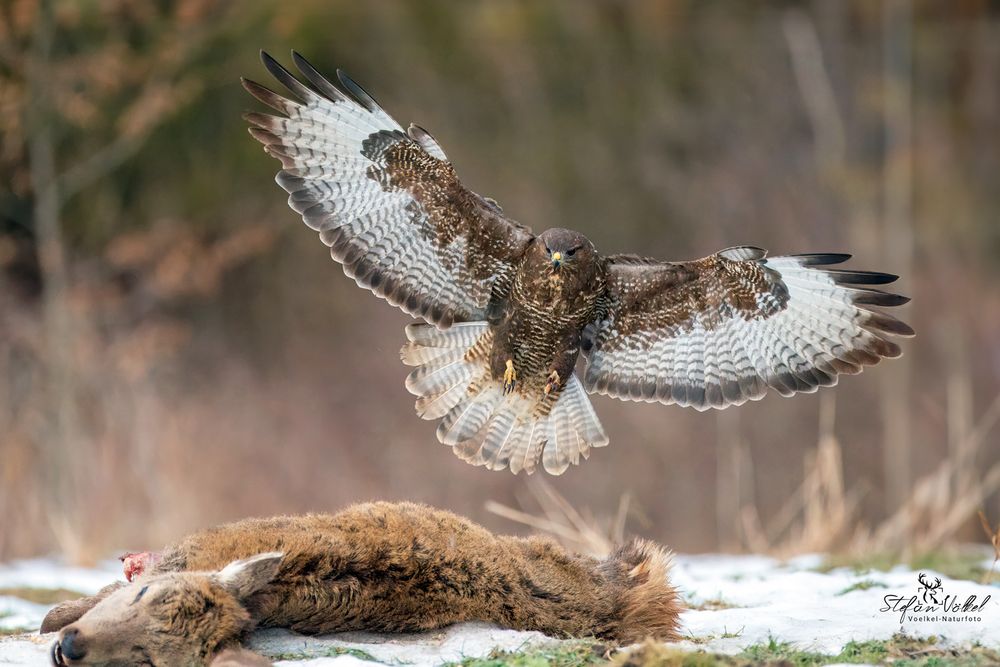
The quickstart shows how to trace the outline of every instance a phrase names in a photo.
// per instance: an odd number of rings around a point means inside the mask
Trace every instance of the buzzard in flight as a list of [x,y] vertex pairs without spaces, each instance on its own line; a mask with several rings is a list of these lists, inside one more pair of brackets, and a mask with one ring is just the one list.
[[[534,472],[539,462],[550,474],[559,474],[609,441],[586,393],[705,409],[724,407],[762,398],[770,389],[785,396],[836,384],[839,374],[853,374],[901,351],[889,336],[912,336],[912,328],[871,306],[898,306],[908,299],[869,287],[895,281],[890,274],[829,268],[850,258],[842,254],[809,254],[768,258],[759,247],[734,247],[695,261],[670,262],[629,255],[601,255],[582,233],[556,227],[538,234],[506,217],[496,202],[466,189],[439,143],[420,126],[401,127],[356,83],[339,71],[334,85],[296,53],[291,54],[305,84],[265,53],[264,66],[293,95],[290,99],[248,79],[243,84],[252,95],[281,114],[247,113],[251,134],[282,164],[276,182],[289,193],[289,205],[315,230],[347,274],[360,285],[423,321],[407,326],[402,362],[415,367],[406,380],[421,418],[440,420],[436,436],[462,459],[489,469]],[[574,371],[581,354],[585,364],[580,378]]]

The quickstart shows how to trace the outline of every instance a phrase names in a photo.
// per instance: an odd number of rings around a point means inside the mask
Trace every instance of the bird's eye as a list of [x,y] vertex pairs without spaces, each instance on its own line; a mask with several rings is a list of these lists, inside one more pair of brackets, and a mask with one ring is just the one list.
[[575,248],[568,250],[566,253],[567,256],[573,256],[575,253],[577,249],[578,248]]
[[552,250],[547,246],[546,247],[546,252],[550,255],[552,254]]

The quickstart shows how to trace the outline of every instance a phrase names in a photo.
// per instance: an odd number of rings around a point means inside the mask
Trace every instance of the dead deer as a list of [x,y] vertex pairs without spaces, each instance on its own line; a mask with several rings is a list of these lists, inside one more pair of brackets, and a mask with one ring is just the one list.
[[44,620],[42,632],[62,629],[51,651],[55,665],[204,665],[221,650],[235,646],[254,627],[282,627],[309,634],[356,630],[403,632],[428,630],[463,621],[486,621],[510,628],[539,631],[554,636],[594,636],[611,641],[632,642],[649,637],[664,640],[677,638],[680,602],[668,577],[670,562],[668,551],[648,541],[633,540],[602,560],[571,554],[548,538],[498,536],[455,514],[411,503],[372,503],[352,506],[336,514],[249,519],[200,532],[165,550],[158,559],[133,555],[134,582],[104,589],[97,596],[55,607]]

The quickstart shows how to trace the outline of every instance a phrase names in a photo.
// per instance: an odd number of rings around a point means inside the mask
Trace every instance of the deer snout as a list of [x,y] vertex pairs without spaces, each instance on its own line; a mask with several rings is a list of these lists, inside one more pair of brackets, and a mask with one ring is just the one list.
[[54,643],[51,650],[50,656],[54,665],[58,667],[64,667],[68,664],[67,661],[75,661],[82,660],[86,655],[86,650],[80,637],[80,633],[78,629],[71,626],[63,629],[60,634],[60,636]]

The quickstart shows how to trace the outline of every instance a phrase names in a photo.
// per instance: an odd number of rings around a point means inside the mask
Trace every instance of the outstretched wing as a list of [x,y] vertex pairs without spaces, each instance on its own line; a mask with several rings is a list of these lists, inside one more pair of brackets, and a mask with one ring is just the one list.
[[582,346],[586,357],[585,384],[586,390],[627,400],[673,403],[705,410],[762,398],[770,387],[785,396],[836,384],[839,374],[854,374],[884,358],[900,356],[900,349],[887,335],[912,336],[911,327],[869,306],[896,306],[908,302],[908,298],[861,286],[894,282],[896,275],[824,268],[847,260],[849,255],[803,255],[769,258],[760,248],[738,247],[692,262],[670,263],[624,256],[608,258],[609,307],[605,318],[587,328]]
[[461,183],[442,149],[428,132],[413,125],[405,132],[373,99],[343,73],[337,72],[342,89],[329,82],[298,54],[292,53],[295,64],[312,87],[303,84],[266,53],[261,54],[265,66],[298,100],[288,99],[250,80],[243,85],[253,96],[284,115],[246,113],[252,135],[283,165],[275,180],[289,193],[289,204],[331,249],[332,256],[357,283],[413,315],[445,328],[453,322],[485,319],[492,293],[508,289],[516,262],[531,237],[530,230],[505,218],[497,204],[470,191]]

